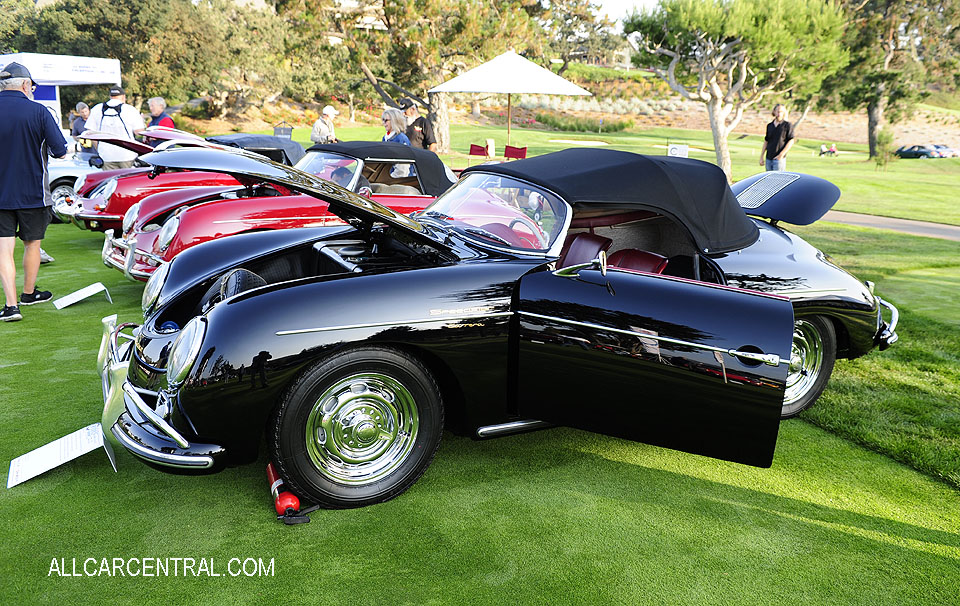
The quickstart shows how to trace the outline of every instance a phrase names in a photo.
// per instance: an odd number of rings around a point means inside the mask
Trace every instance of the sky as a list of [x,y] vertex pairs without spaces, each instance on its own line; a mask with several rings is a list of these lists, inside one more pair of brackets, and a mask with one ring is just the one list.
[[643,8],[655,6],[658,0],[598,0],[601,7],[601,13],[606,15],[613,20],[618,20],[631,13],[635,7],[638,12]]

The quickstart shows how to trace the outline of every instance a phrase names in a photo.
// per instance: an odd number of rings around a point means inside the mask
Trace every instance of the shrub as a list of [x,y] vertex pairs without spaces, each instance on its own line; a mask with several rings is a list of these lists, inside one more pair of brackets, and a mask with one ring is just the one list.
[[630,120],[602,121],[598,119],[584,118],[572,118],[557,116],[545,113],[538,113],[536,116],[536,121],[553,128],[564,131],[585,132],[618,132],[632,127],[634,123]]

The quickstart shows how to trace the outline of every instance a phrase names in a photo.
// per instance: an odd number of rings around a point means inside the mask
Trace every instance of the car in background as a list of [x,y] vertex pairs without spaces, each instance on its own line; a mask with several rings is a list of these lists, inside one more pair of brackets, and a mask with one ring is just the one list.
[[[76,188],[80,195],[74,200],[54,206],[54,212],[63,220],[73,222],[77,227],[96,231],[121,230],[123,216],[132,205],[151,194],[185,188],[219,186],[238,186],[237,181],[226,175],[183,171],[154,175],[148,165],[140,164],[134,168],[105,171],[98,175],[91,175],[78,182]],[[204,139],[192,134],[164,127],[150,127],[138,132],[144,136],[162,142],[154,148],[144,143],[116,138],[113,134],[86,131],[83,136],[92,140],[107,142],[142,154],[180,147],[205,147],[219,149],[248,149],[289,165],[295,164],[305,154],[302,146],[288,139],[266,135],[232,134]]]
[[76,196],[75,186],[88,174],[101,172],[99,168],[90,164],[91,155],[87,153],[75,152],[63,158],[49,158],[48,163],[48,178],[54,205],[61,204],[66,200],[73,200]]
[[933,144],[932,147],[936,149],[941,155],[941,157],[947,158],[960,156],[960,152],[953,148],[949,146],[941,144]]
[[[145,280],[162,264],[168,262],[184,250],[203,242],[240,233],[321,225],[342,225],[343,221],[312,196],[296,193],[283,186],[241,175],[238,186],[213,186],[179,189],[151,195],[132,205],[123,218],[121,235],[115,236],[113,230],[107,230],[102,251],[102,262],[124,272],[129,279]],[[456,182],[455,175],[434,152],[394,143],[360,141],[313,146],[295,166],[312,175],[335,182],[349,190],[360,193],[397,212],[407,214],[424,208]],[[160,178],[165,173],[159,171],[155,178]]]
[[213,240],[186,250],[154,273],[143,290],[143,325],[116,325],[116,316],[104,318],[99,362],[104,398],[101,426],[106,440],[159,470],[198,474],[256,460],[261,441],[287,487],[301,497],[330,508],[358,507],[384,501],[404,492],[423,474],[437,450],[444,427],[479,439],[560,424],[759,467],[771,466],[781,417],[790,417],[817,401],[838,357],[854,358],[896,342],[897,310],[818,250],[776,223],[808,224],[820,218],[839,198],[839,189],[817,177],[784,172],[761,173],[738,184],[736,196],[719,166],[697,160],[600,149],[572,149],[509,163],[468,167],[455,185],[421,213],[408,217],[314,175],[252,156],[182,148],[145,158],[159,168],[220,171],[241,179],[252,178],[313,197],[344,221],[344,225],[259,232]]
[[940,151],[932,145],[914,145],[910,146],[902,146],[894,152],[897,157],[902,158],[918,158],[922,159],[931,158],[938,158],[943,157]]

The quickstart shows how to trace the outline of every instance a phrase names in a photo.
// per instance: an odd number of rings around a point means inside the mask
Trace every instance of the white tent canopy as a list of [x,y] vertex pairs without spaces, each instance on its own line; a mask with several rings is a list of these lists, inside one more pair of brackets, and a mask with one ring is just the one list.
[[575,95],[590,96],[590,92],[544,68],[522,57],[513,51],[508,51],[487,62],[429,90],[433,93],[443,92],[448,93],[458,92],[504,94],[508,94],[508,144],[510,135],[511,94]]
[[31,53],[0,54],[0,68],[11,62],[17,62],[27,67],[36,83],[40,85],[76,85],[121,84],[121,68],[119,60],[113,59]]
[[0,54],[0,69],[12,62],[20,63],[28,69],[38,88],[33,95],[36,101],[48,107],[58,123],[62,125],[61,118],[59,86],[78,85],[121,84],[121,68],[120,61],[116,59],[31,53]]

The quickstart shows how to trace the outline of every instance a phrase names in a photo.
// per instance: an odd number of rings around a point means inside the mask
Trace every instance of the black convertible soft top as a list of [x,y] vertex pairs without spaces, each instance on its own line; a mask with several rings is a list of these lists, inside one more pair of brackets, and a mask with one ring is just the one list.
[[454,181],[450,179],[451,173],[435,153],[428,150],[391,142],[367,141],[354,141],[328,144],[318,144],[311,147],[306,151],[327,151],[345,155],[365,161],[384,160],[403,160],[415,162],[419,178],[425,194],[433,196],[439,196],[453,185]]
[[621,206],[646,208],[674,218],[686,227],[703,253],[719,253],[733,251],[752,244],[759,236],[759,229],[744,213],[729,186],[724,172],[716,165],[699,160],[661,156],[648,156],[608,149],[579,148],[564,150],[514,162],[473,166],[466,169],[462,173],[477,172],[499,174],[524,180],[552,191],[572,205],[584,208],[595,205],[607,208]]
[[282,164],[294,165],[304,156],[305,151],[302,145],[287,138],[269,135],[239,133],[207,137],[207,141],[227,146],[236,147],[259,153],[266,151],[276,150],[282,153],[282,158],[276,158],[275,154],[269,153],[263,154],[277,161],[282,160]]

